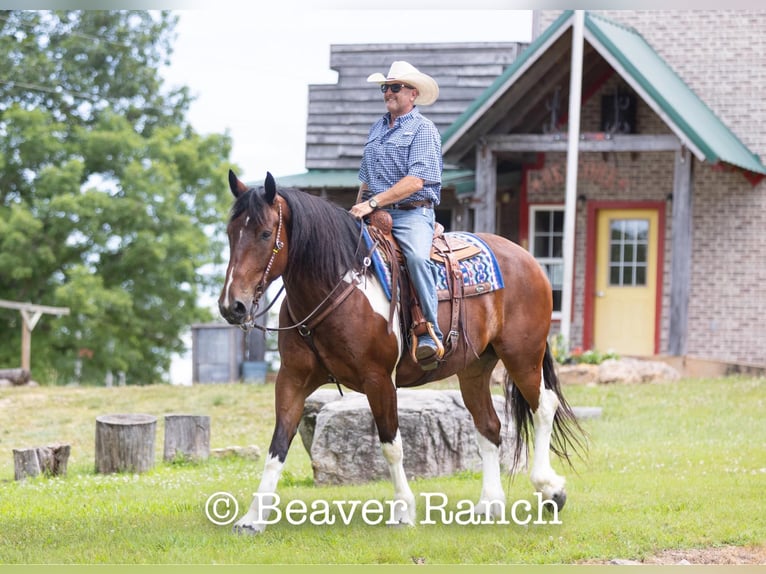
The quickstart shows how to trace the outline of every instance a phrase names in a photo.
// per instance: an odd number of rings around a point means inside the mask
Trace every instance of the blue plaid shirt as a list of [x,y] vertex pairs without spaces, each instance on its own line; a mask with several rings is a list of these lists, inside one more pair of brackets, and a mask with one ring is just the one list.
[[402,204],[411,201],[431,200],[437,206],[440,202],[441,178],[443,164],[441,149],[441,136],[432,121],[421,115],[416,107],[407,114],[396,119],[393,128],[388,128],[390,115],[388,112],[371,127],[364,150],[359,175],[360,182],[367,183],[371,196],[386,191],[406,175],[418,177],[424,181],[423,189],[402,200]]

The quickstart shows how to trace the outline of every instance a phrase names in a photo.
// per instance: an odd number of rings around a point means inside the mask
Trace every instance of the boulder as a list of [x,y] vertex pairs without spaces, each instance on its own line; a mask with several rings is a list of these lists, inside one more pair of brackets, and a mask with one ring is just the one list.
[[[347,393],[341,398],[336,391],[320,390],[308,399],[304,417],[299,428],[302,440],[310,454],[316,484],[362,483],[391,477],[382,454],[376,427],[366,397],[358,393]],[[418,390],[398,389],[397,394],[400,431],[403,443],[405,472],[409,478],[443,476],[466,470],[478,471],[482,468],[474,424],[458,390]],[[503,396],[493,395],[496,410],[503,426],[502,433],[501,461],[507,470],[512,460],[513,428],[506,423]]]
[[[311,453],[312,444],[315,430],[317,413],[328,403],[343,398],[337,389],[318,389],[307,398],[304,404],[303,414],[298,428],[298,432],[302,442],[307,452]],[[359,393],[351,393],[351,395],[356,395]]]
[[570,384],[597,384],[599,376],[599,367],[596,365],[582,363],[580,364],[566,364],[557,366],[557,374],[561,383],[565,385]]
[[680,375],[677,370],[663,362],[625,358],[617,360],[609,359],[600,364],[598,368],[598,381],[603,384],[618,383],[651,383],[673,381],[680,379]]

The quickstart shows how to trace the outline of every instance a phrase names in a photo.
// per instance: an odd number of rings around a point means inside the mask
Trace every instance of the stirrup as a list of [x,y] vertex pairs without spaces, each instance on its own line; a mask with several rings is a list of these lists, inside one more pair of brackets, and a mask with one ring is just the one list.
[[[444,347],[440,339],[436,335],[432,323],[425,322],[427,332],[431,339],[435,342],[436,345],[435,362],[443,358],[445,353]],[[412,333],[411,354],[412,359],[415,363],[419,363],[416,353],[418,346],[418,337],[414,332]]]

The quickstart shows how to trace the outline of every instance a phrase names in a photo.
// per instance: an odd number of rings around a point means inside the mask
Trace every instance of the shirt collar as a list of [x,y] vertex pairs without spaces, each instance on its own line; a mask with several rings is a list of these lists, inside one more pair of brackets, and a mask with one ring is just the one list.
[[[402,125],[407,122],[417,118],[420,114],[417,106],[414,106],[412,110],[406,114],[398,117],[395,121],[393,126]],[[390,125],[390,121],[391,117],[390,112],[386,112],[383,117],[386,123],[386,125]]]

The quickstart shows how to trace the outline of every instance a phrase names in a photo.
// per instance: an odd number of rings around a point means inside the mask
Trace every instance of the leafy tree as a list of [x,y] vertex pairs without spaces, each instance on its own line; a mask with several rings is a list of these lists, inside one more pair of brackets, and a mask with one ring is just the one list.
[[[0,299],[70,307],[71,315],[60,318],[44,317],[34,331],[32,366],[36,379],[48,382],[103,382],[108,373],[125,373],[128,383],[155,383],[168,373],[171,355],[183,349],[181,336],[190,323],[209,319],[210,312],[197,306],[199,295],[216,284],[204,268],[220,259],[223,215],[228,205],[226,175],[231,144],[228,134],[202,136],[194,131],[185,118],[191,100],[187,87],[171,91],[165,88],[158,70],[170,59],[176,17],[168,12],[120,11],[0,11]],[[17,311],[0,310],[0,366],[17,366],[20,354],[20,318]]]

